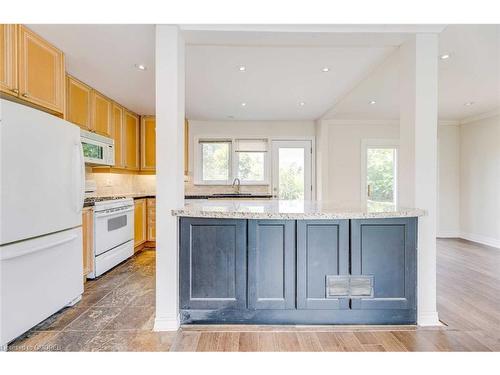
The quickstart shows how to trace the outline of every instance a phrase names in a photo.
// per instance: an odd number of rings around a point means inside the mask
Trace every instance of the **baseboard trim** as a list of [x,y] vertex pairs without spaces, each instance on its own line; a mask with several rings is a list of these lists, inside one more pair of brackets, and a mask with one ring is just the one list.
[[450,231],[445,231],[443,232],[439,232],[436,237],[439,238],[460,238],[460,232]]
[[178,315],[170,317],[155,317],[155,319],[153,331],[159,332],[164,331],[176,331],[179,329],[180,325],[180,320]]
[[445,326],[439,320],[437,311],[432,311],[430,312],[418,312],[417,315],[417,324],[420,326],[427,326],[425,327],[434,326]]
[[499,249],[500,249],[500,240],[498,239],[493,238],[485,236],[470,233],[466,233],[462,232],[459,237],[463,239],[478,243],[492,247]]

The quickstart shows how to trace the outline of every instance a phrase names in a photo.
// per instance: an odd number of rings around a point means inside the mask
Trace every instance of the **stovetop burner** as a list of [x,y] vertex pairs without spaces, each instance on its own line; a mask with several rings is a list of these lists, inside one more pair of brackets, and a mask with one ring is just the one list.
[[103,201],[112,200],[124,199],[127,197],[123,196],[103,196],[101,197],[91,197],[85,198],[85,201],[94,202],[99,202]]
[[89,197],[85,198],[84,202],[84,206],[90,206],[94,205],[99,202],[122,200],[126,199],[126,197],[124,196],[102,196],[98,197]]

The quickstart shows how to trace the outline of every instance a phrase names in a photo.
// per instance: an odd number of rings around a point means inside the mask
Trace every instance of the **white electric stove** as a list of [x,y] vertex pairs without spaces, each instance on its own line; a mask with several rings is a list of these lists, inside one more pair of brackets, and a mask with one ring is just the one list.
[[134,204],[132,198],[120,197],[96,197],[85,199],[85,205],[94,205],[94,271],[87,276],[89,278],[95,278],[100,276],[134,254]]

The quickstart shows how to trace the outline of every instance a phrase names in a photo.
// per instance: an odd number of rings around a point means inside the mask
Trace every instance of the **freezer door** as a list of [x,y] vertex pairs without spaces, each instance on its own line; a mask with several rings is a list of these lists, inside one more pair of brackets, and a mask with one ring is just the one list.
[[44,112],[12,102],[0,99],[0,244],[5,244],[71,228],[81,225],[81,210],[83,205],[85,172],[80,139],[80,132],[77,126]]
[[0,347],[17,337],[62,308],[80,297],[83,291],[82,230],[77,228],[0,247]]

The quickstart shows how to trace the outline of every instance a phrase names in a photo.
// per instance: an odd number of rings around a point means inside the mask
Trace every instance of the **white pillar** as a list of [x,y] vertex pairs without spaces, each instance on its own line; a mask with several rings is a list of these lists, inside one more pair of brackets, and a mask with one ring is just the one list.
[[401,56],[400,75],[401,86],[400,97],[400,156],[399,160],[400,194],[399,199],[402,206],[416,207],[427,210],[428,214],[419,219],[418,238],[418,325],[439,325],[436,303],[436,223],[437,189],[437,142],[438,46],[438,34],[417,34],[402,45],[400,52]]
[[177,26],[165,25],[156,25],[156,61],[155,65],[156,79],[156,221],[157,228],[156,237],[156,312],[154,330],[159,331],[170,331],[179,329],[178,288],[178,237],[177,218],[171,216],[171,210],[182,207],[184,191],[183,173],[184,99],[184,42]]
[[329,185],[328,154],[329,156],[329,127],[325,120],[317,120],[315,124],[316,144],[316,199],[322,201],[326,201],[330,200]]

